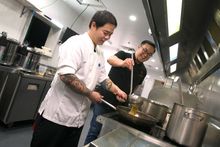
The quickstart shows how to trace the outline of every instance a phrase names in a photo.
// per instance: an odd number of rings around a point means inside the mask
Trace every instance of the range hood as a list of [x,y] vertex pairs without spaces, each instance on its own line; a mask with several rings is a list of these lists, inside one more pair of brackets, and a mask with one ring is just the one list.
[[[163,64],[164,71],[166,76],[176,75],[181,77],[183,82],[190,84],[195,84],[200,82],[220,67],[219,42],[220,44],[220,16],[218,12],[220,8],[219,1],[217,0],[182,0],[182,13],[180,26],[180,30],[174,34],[169,36],[168,33],[167,8],[167,0],[142,0],[148,20],[152,33],[157,49],[160,54]],[[179,42],[179,49],[177,59],[170,61],[169,47]],[[175,72],[171,72],[170,69],[171,65],[177,62],[177,68]]]

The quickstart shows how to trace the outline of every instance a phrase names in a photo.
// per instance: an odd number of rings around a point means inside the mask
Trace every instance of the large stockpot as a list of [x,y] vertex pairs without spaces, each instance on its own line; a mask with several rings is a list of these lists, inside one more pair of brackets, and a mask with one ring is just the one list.
[[145,114],[150,115],[157,119],[158,120],[159,120],[157,124],[161,126],[163,125],[167,115],[169,111],[169,107],[159,103],[158,102],[147,99],[145,99],[144,98],[143,103],[141,106],[140,111]]
[[208,124],[209,116],[207,113],[197,110],[193,108],[190,108],[180,104],[175,103],[166,129],[166,136],[179,144],[190,147],[200,147],[202,143],[203,139],[205,135]]

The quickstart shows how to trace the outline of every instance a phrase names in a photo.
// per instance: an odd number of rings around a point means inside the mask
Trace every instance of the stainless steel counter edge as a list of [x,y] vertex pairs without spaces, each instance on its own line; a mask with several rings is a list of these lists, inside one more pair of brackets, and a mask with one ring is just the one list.
[[2,71],[12,73],[17,73],[18,71],[18,69],[12,67],[1,65],[0,66],[0,71]]
[[128,126],[120,123],[114,120],[104,116],[101,115],[97,117],[97,121],[103,124],[104,125],[108,124],[112,126],[116,126],[114,127],[119,128],[121,127],[124,128],[132,134],[144,140],[154,144],[158,145],[162,147],[177,147],[168,143],[158,139],[145,133]]

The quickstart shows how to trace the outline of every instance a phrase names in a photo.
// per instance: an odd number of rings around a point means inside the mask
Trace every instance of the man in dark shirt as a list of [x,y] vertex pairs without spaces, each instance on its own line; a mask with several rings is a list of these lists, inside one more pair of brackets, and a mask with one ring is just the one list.
[[[148,60],[154,53],[155,51],[155,44],[147,40],[144,40],[138,47],[133,55],[133,61],[130,53],[125,53],[127,52],[121,51],[117,52],[116,54],[108,59],[108,63],[112,66],[109,73],[109,78],[122,90],[123,90],[128,96],[130,92],[131,74],[131,70],[133,66],[133,86],[132,92],[142,83],[145,78],[147,71],[143,63],[144,62]],[[103,103],[95,103],[93,109],[93,116],[90,125],[89,131],[85,141],[85,145],[91,142],[97,138],[100,132],[102,125],[98,122],[96,120],[97,116],[100,115],[114,111],[114,110],[105,104]],[[115,95],[110,92],[107,91],[100,86],[97,86],[96,89],[102,95],[103,95],[105,100],[109,102],[115,106],[120,105],[127,105],[128,101],[124,102],[118,101],[115,96]]]

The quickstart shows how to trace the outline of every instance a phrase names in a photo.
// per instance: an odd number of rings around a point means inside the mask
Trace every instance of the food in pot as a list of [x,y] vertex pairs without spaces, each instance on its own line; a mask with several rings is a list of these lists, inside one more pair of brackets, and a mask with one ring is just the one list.
[[137,110],[138,112],[138,106],[136,104],[132,104],[132,105],[131,109],[128,114],[130,114],[130,115],[138,117],[138,115]]

